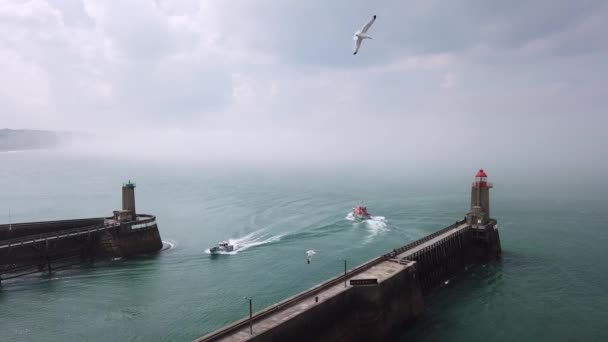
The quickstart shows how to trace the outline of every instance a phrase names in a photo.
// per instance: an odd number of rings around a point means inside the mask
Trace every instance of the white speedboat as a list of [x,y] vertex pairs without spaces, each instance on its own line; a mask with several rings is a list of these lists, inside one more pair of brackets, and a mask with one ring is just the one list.
[[211,248],[209,250],[211,254],[222,252],[230,252],[234,251],[234,245],[232,245],[227,241],[221,241],[223,242],[219,242],[218,245]]

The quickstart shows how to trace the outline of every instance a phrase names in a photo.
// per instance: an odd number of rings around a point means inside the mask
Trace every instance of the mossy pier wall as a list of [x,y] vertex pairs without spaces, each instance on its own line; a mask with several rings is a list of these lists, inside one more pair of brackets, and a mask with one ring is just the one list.
[[137,214],[135,210],[135,184],[130,181],[122,185],[122,209],[113,211],[113,217],[105,217],[36,222],[0,224],[0,284],[4,280],[42,271],[51,273],[53,269],[70,266],[85,261],[93,262],[98,257],[119,258],[155,252],[162,249],[162,243],[155,216],[144,214]]
[[99,258],[121,258],[141,254],[157,252],[163,247],[155,216],[149,215],[137,215],[133,221],[127,222],[120,222],[110,218],[93,218],[55,221],[20,223],[4,225],[0,225],[0,283],[5,280],[40,271],[50,272],[54,269],[76,264],[86,261],[91,262]]

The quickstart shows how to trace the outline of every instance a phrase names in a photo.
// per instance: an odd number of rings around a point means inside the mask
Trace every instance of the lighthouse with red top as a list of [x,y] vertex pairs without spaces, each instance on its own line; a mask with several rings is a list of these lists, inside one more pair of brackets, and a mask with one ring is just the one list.
[[490,217],[490,207],[489,190],[493,188],[493,184],[487,181],[487,173],[481,168],[477,173],[471,188],[471,201],[470,210],[466,217],[467,222],[470,226],[472,235],[475,240],[481,242],[477,245],[482,248],[476,251],[478,257],[491,258],[501,255],[501,247],[498,229],[496,220]]
[[493,184],[487,181],[487,175],[483,169],[480,169],[477,173],[471,189],[471,202],[470,211],[467,218],[469,224],[485,224],[490,218],[490,210],[489,191],[493,186]]

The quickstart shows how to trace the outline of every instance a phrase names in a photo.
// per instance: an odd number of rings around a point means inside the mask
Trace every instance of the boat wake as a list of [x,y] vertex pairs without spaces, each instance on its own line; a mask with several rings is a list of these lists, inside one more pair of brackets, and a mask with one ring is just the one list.
[[386,228],[387,226],[387,221],[385,217],[383,216],[370,216],[372,217],[368,220],[366,220],[366,223],[370,226],[372,226],[378,228]]
[[366,220],[366,226],[368,233],[369,233],[365,239],[365,243],[371,242],[375,237],[384,233],[388,231],[388,227],[386,219],[384,216],[371,216],[370,220]]
[[[280,241],[286,234],[282,234],[270,236],[262,231],[256,231],[242,237],[233,239],[228,239],[229,244],[234,245],[234,250],[230,252],[224,251],[219,251],[213,254],[231,255],[235,255],[252,247],[263,245]],[[205,252],[207,254],[211,254],[210,249],[206,249]]]
[[162,242],[162,246],[161,251],[166,251],[174,249],[177,245],[177,243],[172,241],[167,241],[163,240]]
[[372,216],[368,219],[363,221],[357,221],[354,216],[352,212],[349,212],[345,218],[346,220],[357,223],[365,225],[366,229],[369,233],[365,240],[366,243],[371,241],[375,237],[387,231],[388,227],[386,218],[383,216]]
[[365,221],[360,221],[356,220],[352,212],[350,212],[346,215],[345,219],[349,221],[360,223],[365,223],[368,225],[377,227],[381,228],[387,226],[387,221],[385,217],[383,216],[371,216],[370,219],[364,220]]
[[351,210],[351,212],[349,212],[345,218],[347,220],[354,222],[356,221],[354,215]]

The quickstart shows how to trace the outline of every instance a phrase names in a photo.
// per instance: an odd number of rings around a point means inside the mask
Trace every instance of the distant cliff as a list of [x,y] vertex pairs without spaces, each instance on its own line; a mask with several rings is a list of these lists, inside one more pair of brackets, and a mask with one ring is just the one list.
[[24,130],[0,129],[0,151],[26,150],[37,149],[42,149],[58,147],[69,137],[70,133],[62,133],[49,131],[35,130]]

